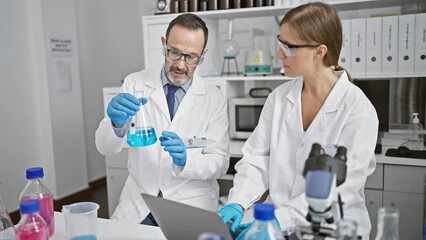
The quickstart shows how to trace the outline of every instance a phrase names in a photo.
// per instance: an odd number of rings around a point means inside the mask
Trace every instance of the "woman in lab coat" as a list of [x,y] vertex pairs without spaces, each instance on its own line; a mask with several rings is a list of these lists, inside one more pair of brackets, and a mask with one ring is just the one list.
[[378,131],[378,118],[374,107],[360,89],[353,84],[348,73],[337,64],[342,42],[342,28],[337,12],[327,4],[319,3],[308,3],[291,10],[285,15],[280,24],[278,56],[282,61],[286,76],[297,78],[280,86],[269,95],[262,111],[257,128],[246,142],[242,150],[244,156],[236,166],[237,173],[234,179],[234,186],[229,192],[228,204],[218,211],[225,222],[233,220],[233,231],[237,228],[243,214],[243,209],[247,209],[269,189],[269,195],[266,201],[271,202],[277,207],[275,214],[282,231],[292,232],[295,227],[309,224],[306,220],[308,205],[305,199],[305,182],[302,172],[313,143],[320,143],[325,153],[334,156],[337,146],[347,147],[347,173],[346,180],[338,189],[344,203],[343,208],[345,219],[355,220],[358,224],[358,233],[368,240],[371,226],[364,199],[364,187],[367,177],[374,171],[376,162],[374,152]]
[[[204,21],[194,14],[182,14],[172,20],[166,33],[166,38],[161,38],[165,60],[165,64],[154,69],[148,69],[133,73],[126,77],[120,92],[127,96],[136,92],[143,92],[148,101],[144,108],[146,123],[153,127],[160,141],[152,145],[143,147],[129,147],[128,166],[129,175],[121,194],[119,203],[112,217],[114,219],[154,225],[156,221],[149,215],[150,211],[139,193],[145,193],[209,210],[216,211],[218,207],[219,187],[216,180],[225,174],[229,166],[229,147],[228,120],[226,106],[226,101],[219,89],[206,83],[195,71],[198,65],[206,52],[207,32]],[[113,125],[113,120],[109,112],[107,117],[102,120],[96,132],[96,147],[102,154],[107,155],[118,153],[126,147],[126,135],[118,136]],[[181,86],[191,82],[173,117],[169,111],[165,90],[166,83]],[[164,147],[169,137],[163,131],[172,132],[178,139],[179,146]],[[205,139],[204,143],[196,146],[180,145],[195,137]],[[174,154],[177,147],[185,149],[185,162],[181,163],[183,153]],[[187,63],[195,53],[199,54],[196,64]],[[124,121],[128,120],[130,116],[125,115]],[[118,109],[123,109],[125,105],[120,105]]]

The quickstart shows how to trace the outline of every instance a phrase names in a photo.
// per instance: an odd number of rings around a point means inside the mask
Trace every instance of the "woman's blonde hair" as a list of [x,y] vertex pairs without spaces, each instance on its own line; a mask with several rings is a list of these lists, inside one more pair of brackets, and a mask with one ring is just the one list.
[[326,45],[328,50],[324,57],[324,64],[331,67],[335,70],[345,70],[338,63],[340,53],[342,46],[342,27],[340,19],[336,10],[327,4],[319,2],[312,2],[297,7],[291,10],[285,15],[281,21],[280,25],[281,27],[284,23],[289,24],[292,30],[296,32],[298,38],[311,44]]

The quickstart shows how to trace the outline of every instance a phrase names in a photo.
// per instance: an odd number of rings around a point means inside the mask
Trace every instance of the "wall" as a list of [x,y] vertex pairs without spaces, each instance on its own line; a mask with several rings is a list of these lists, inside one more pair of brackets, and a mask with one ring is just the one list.
[[105,157],[97,152],[94,141],[95,132],[99,123],[104,116],[102,97],[102,87],[120,86],[123,79],[130,73],[141,70],[144,66],[143,59],[143,50],[141,16],[146,15],[151,15],[154,11],[156,1],[129,0],[125,1],[107,0],[77,0],[76,2],[80,63],[80,72],[82,88],[84,121],[85,126],[86,155],[87,159],[89,180],[91,181],[105,176]]
[[[0,121],[2,135],[0,139],[0,178],[3,200],[8,211],[18,210],[18,197],[26,182],[25,169],[31,166],[41,166],[45,168],[45,180],[54,193],[54,198],[59,199],[88,187],[88,182],[105,176],[105,166],[104,157],[98,154],[94,146],[94,133],[103,115],[102,88],[108,86],[119,86],[121,81],[128,73],[143,69],[141,14],[150,14],[154,12],[155,1],[149,2],[138,0],[122,2],[110,0],[106,1],[62,0],[1,0],[0,6],[0,71],[2,82],[0,93],[1,114]],[[60,38],[71,39],[72,55],[64,57],[52,56],[49,42],[50,38]],[[69,91],[57,91],[57,60],[68,62],[70,67]]]
[[18,198],[21,190],[25,184],[25,168],[32,166],[41,166],[45,168],[46,180],[48,186],[53,190],[55,199],[61,198],[88,187],[83,129],[81,92],[78,63],[78,52],[74,51],[72,55],[65,59],[69,62],[71,91],[65,92],[56,91],[56,59],[50,55],[49,40],[52,36],[65,36],[72,40],[72,47],[78,48],[76,38],[74,1],[30,0],[9,0],[1,2],[0,10],[2,35],[0,44],[2,51],[0,55],[2,79],[6,79],[1,89],[0,99],[2,112],[1,124],[2,128],[1,145],[1,157],[0,180],[3,184],[3,197],[6,207],[11,211],[18,209]]

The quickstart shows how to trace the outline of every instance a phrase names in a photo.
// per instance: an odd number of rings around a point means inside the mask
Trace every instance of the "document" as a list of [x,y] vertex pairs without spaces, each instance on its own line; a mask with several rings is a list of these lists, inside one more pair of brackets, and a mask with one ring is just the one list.
[[351,58],[351,21],[349,20],[342,20],[342,29],[343,33],[342,42],[342,46],[339,58],[339,65],[346,69],[350,74],[351,72],[351,64],[350,66]]
[[381,74],[382,68],[382,17],[376,17],[374,18],[367,18],[366,21],[366,62],[367,60],[366,67],[366,75],[374,75]]
[[399,15],[399,33],[398,56],[398,74],[410,74],[414,73],[414,60],[415,26],[415,17],[414,13],[409,15]]
[[366,43],[365,39],[366,31],[366,21],[363,17],[362,19],[352,19],[351,22],[351,72],[354,76],[357,75],[365,75],[366,71]]
[[415,41],[415,64],[414,69],[415,73],[426,73],[426,13],[422,13],[420,14],[416,14],[416,21],[415,19],[416,24]]
[[398,16],[388,16],[382,18],[382,74],[397,74],[398,58],[398,49],[397,51],[398,45]]

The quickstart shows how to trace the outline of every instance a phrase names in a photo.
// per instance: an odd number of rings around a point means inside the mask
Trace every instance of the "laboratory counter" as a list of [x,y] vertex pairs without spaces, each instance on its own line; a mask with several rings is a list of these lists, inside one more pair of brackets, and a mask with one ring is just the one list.
[[[97,223],[97,238],[100,240],[116,240],[120,239],[133,240],[131,239],[138,240],[148,239],[151,240],[162,240],[166,239],[159,227],[156,227],[132,223],[118,221],[100,218],[98,218]],[[55,232],[51,238],[48,239],[55,240],[61,240],[68,239],[67,236],[64,215],[60,212],[55,212]]]
[[[387,149],[392,148],[397,148],[394,146],[383,146],[383,150],[381,154],[376,154],[376,162],[379,164],[403,165],[409,166],[413,166],[426,167],[426,159],[407,158],[401,157],[395,157],[385,156]],[[231,157],[240,158],[244,157],[243,156],[241,150],[245,142],[246,141],[238,140],[231,140],[230,145],[230,151]]]

